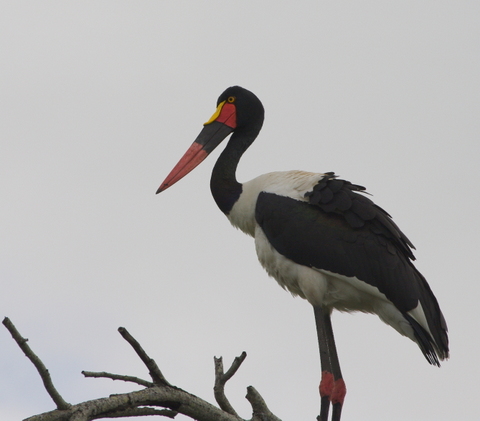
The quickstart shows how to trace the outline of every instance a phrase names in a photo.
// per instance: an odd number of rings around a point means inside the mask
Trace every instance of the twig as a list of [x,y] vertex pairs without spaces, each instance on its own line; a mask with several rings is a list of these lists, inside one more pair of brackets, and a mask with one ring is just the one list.
[[282,421],[272,413],[267,406],[263,398],[253,386],[249,386],[247,389],[247,393],[246,398],[250,403],[252,407],[253,411],[253,416],[251,421],[266,421],[264,420],[273,421]]
[[149,369],[149,373],[155,385],[172,386],[166,379],[153,359],[148,356],[141,346],[125,328],[121,327],[117,329],[122,336],[133,348],[137,354],[147,367]]
[[59,410],[69,409],[72,406],[64,400],[54,386],[48,370],[40,359],[32,350],[27,343],[28,339],[22,337],[8,317],[4,317],[3,323],[19,346],[27,357],[33,363],[41,377],[47,391]]
[[230,414],[238,416],[237,412],[236,412],[226,396],[224,388],[226,383],[236,372],[247,356],[246,352],[243,352],[241,355],[235,358],[230,368],[229,368],[225,374],[223,368],[223,362],[222,357],[218,358],[214,357],[215,369],[215,377],[214,394],[215,398],[221,409]]
[[102,378],[109,378],[113,380],[122,380],[122,381],[135,383],[147,387],[153,387],[154,383],[133,376],[113,374],[113,373],[102,372],[98,372],[82,371],[82,373],[85,377]]
[[230,379],[237,371],[245,359],[247,355],[245,351],[243,351],[241,355],[235,358],[231,366],[227,371],[224,376],[225,380],[224,383]]

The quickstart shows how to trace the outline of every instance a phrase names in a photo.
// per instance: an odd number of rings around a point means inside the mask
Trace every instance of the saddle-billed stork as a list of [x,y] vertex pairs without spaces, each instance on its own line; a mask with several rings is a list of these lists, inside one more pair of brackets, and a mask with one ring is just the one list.
[[233,133],[224,150],[215,164],[211,178],[211,191],[218,206],[232,224],[254,238],[259,260],[268,273],[284,288],[308,301],[313,306],[317,330],[322,371],[320,386],[321,405],[319,420],[327,421],[329,409],[332,403],[332,421],[339,421],[346,391],[336,350],[330,317],[333,309],[350,312],[357,311],[376,314],[401,334],[416,342],[429,363],[435,365],[449,356],[447,326],[437,301],[426,280],[413,265],[412,244],[393,221],[390,215],[364,195],[365,188],[340,179],[333,173],[313,173],[301,171],[271,172],[242,184],[236,180],[236,169],[241,157],[260,132],[264,119],[264,108],[259,99],[251,92],[237,85],[223,91],[217,102],[217,109],[193,143],[156,192],[164,191],[182,178],[202,162],[229,134]]

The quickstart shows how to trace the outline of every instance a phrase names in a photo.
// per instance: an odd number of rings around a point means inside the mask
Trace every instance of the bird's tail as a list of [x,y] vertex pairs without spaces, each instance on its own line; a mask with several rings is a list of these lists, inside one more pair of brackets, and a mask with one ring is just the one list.
[[445,360],[449,358],[449,346],[447,325],[444,317],[441,311],[437,300],[424,277],[420,272],[416,271],[418,278],[418,283],[420,291],[420,303],[428,326],[422,326],[423,323],[415,318],[410,314],[404,314],[404,316],[412,326],[416,340],[420,348],[427,360],[430,364],[440,366],[440,361]]

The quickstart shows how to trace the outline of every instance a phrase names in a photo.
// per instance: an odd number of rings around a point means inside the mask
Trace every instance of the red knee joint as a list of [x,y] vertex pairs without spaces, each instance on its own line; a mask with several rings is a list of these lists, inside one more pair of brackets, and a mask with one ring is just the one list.
[[334,389],[334,379],[333,374],[327,371],[323,371],[322,374],[321,381],[319,386],[320,396],[323,397],[328,397],[330,398]]
[[342,378],[335,381],[333,387],[333,391],[330,397],[330,399],[333,404],[338,403],[343,404],[346,393],[346,387],[345,383]]

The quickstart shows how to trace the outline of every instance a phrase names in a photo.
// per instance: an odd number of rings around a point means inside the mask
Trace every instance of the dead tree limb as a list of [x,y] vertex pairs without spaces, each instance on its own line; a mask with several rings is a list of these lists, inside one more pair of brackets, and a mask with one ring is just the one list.
[[[148,369],[152,382],[133,376],[121,375],[104,372],[93,372],[83,371],[84,377],[108,378],[114,380],[120,380],[145,386],[145,389],[128,393],[111,395],[105,398],[96,399],[73,405],[66,403],[54,386],[47,369],[26,343],[26,339],[22,337],[10,320],[5,318],[3,323],[11,333],[16,342],[35,366],[43,379],[45,387],[57,406],[56,410],[29,417],[24,421],[87,421],[104,418],[121,418],[125,417],[154,415],[173,418],[179,413],[199,421],[246,421],[238,416],[226,397],[224,390],[225,383],[235,374],[246,357],[246,352],[236,358],[229,369],[224,374],[222,358],[215,358],[215,395],[219,408],[190,393],[170,384],[165,378],[154,360],[150,358],[137,341],[128,332],[125,328],[119,328],[120,333],[136,352]],[[247,390],[247,399],[252,407],[252,417],[250,421],[281,421],[268,408],[264,400],[256,390],[250,386]]]
[[124,339],[130,344],[137,354],[147,367],[149,369],[149,373],[155,385],[162,385],[171,386],[169,382],[165,378],[157,365],[154,360],[149,357],[138,342],[134,339],[126,329],[122,327],[117,329]]
[[221,409],[230,414],[238,416],[236,412],[230,403],[225,394],[224,388],[227,381],[235,374],[246,357],[246,352],[242,352],[241,356],[235,358],[229,370],[225,373],[224,373],[222,356],[218,358],[214,357],[215,369],[215,375],[214,394],[215,398]]
[[85,377],[98,378],[109,378],[113,380],[122,380],[122,381],[135,383],[147,387],[153,387],[154,383],[133,376],[121,375],[111,373],[103,372],[98,372],[82,371],[82,373]]
[[253,411],[253,416],[251,421],[262,421],[266,420],[273,421],[282,421],[272,413],[267,406],[264,400],[257,390],[253,386],[249,386],[247,389],[247,393],[246,398],[250,403],[252,407]]
[[64,410],[68,409],[72,406],[64,400],[54,386],[48,370],[40,359],[32,350],[27,343],[28,339],[23,338],[8,317],[5,317],[3,321],[4,326],[6,327],[11,334],[13,338],[22,350],[29,360],[33,363],[41,377],[46,390],[56,405],[58,410]]

